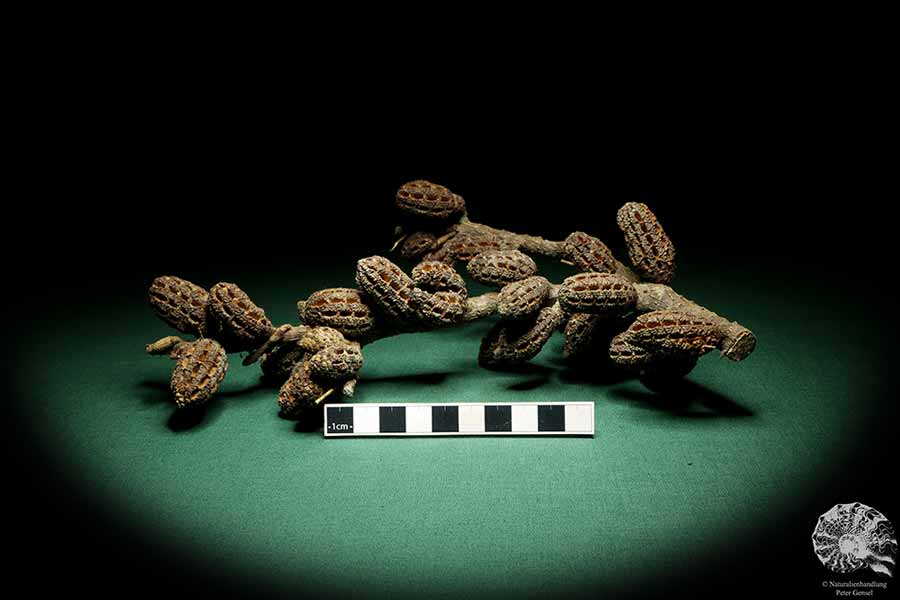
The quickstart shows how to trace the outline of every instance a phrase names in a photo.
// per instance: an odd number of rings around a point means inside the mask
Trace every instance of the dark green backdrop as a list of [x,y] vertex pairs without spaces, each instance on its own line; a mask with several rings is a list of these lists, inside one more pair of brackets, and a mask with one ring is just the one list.
[[[810,591],[823,576],[808,539],[819,513],[836,503],[873,498],[822,493],[856,469],[884,418],[886,345],[877,322],[853,304],[862,298],[816,285],[776,266],[735,265],[709,257],[684,258],[675,283],[680,292],[751,327],[759,337],[758,351],[737,365],[713,355],[704,358],[677,395],[659,396],[634,381],[612,379],[592,369],[574,370],[561,359],[561,337],[558,333],[530,366],[511,374],[480,370],[475,362],[479,343],[491,320],[441,332],[394,337],[367,347],[356,402],[592,400],[597,408],[595,438],[523,438],[330,439],[277,416],[276,390],[260,385],[257,367],[243,367],[235,354],[218,398],[198,420],[174,413],[167,386],[173,363],[143,354],[143,344],[171,332],[143,304],[143,289],[98,288],[94,303],[73,302],[34,324],[20,354],[17,390],[25,400],[17,406],[28,432],[27,452],[52,473],[61,514],[102,515],[104,548],[94,548],[89,527],[77,544],[114,557],[118,545],[128,546],[175,578],[196,578],[201,589],[312,592],[398,594],[430,597],[495,594],[519,597],[535,593],[654,592],[706,579],[709,588],[757,577],[755,562],[769,582],[772,553],[787,553]],[[219,279],[239,282],[277,323],[295,321],[294,302],[319,288],[352,284],[354,264],[351,260],[313,261],[281,269],[224,269]],[[542,272],[557,281],[572,272],[560,264],[541,260]],[[146,573],[139,562],[109,576]]]
[[[658,78],[642,67],[632,71],[646,86],[607,82],[605,68],[593,66],[567,78],[584,88],[574,92],[527,75],[508,98],[493,98],[487,85],[468,93],[421,68],[395,78],[378,71],[392,89],[375,91],[342,68],[333,72],[351,87],[334,97],[306,78],[307,63],[273,68],[270,56],[246,59],[249,74],[229,60],[190,61],[178,50],[166,61],[155,33],[142,62],[100,41],[98,56],[79,61],[74,43],[53,58],[73,66],[33,71],[55,89],[35,93],[36,119],[10,112],[29,131],[11,154],[29,164],[21,186],[10,186],[3,254],[7,464],[3,497],[10,583],[47,596],[135,597],[464,596],[647,596],[832,595],[809,538],[818,517],[836,503],[860,501],[900,520],[892,479],[896,412],[895,244],[893,155],[882,148],[889,120],[877,104],[894,96],[873,89],[889,70],[864,73],[880,50],[853,61],[841,35],[837,60],[822,60],[821,90],[809,81],[824,44],[802,44],[803,57],[760,67],[757,31],[746,44],[758,82],[731,60],[699,76],[712,90],[686,80],[686,67],[721,53],[716,45]],[[626,200],[648,202],[679,252],[675,289],[756,331],[759,349],[743,364],[705,356],[678,394],[660,398],[633,381],[618,381],[562,363],[558,333],[531,366],[513,374],[477,369],[477,345],[489,321],[445,332],[388,339],[366,348],[358,402],[593,400],[597,421],[594,439],[524,438],[329,439],[277,417],[276,391],[259,385],[257,368],[243,368],[235,355],[221,393],[199,421],[174,415],[167,388],[172,362],[143,354],[144,344],[170,332],[146,306],[146,289],[154,276],[174,273],[208,287],[218,281],[238,282],[276,323],[295,321],[294,302],[319,288],[352,284],[355,259],[386,252],[393,239],[391,199],[399,184],[427,178],[464,195],[473,220],[558,240],[579,229],[603,239],[624,260],[614,212]],[[541,260],[542,272],[557,280],[570,270]],[[377,106],[378,99],[403,112],[403,120]],[[629,52],[644,45],[644,35],[621,46]],[[848,64],[853,77],[839,78],[839,64]]]

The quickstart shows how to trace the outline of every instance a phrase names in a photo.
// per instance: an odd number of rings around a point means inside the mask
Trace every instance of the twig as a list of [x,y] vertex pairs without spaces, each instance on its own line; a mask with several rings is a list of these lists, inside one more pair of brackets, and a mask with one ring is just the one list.
[[636,283],[635,287],[637,291],[637,311],[641,313],[660,310],[673,310],[691,314],[718,324],[722,339],[718,347],[721,351],[722,356],[733,361],[739,361],[748,357],[756,347],[756,337],[750,330],[736,322],[732,322],[680,295],[667,285],[650,283]]
[[320,396],[314,401],[314,404],[318,405],[319,404],[326,398],[331,394],[333,393],[335,388],[330,388],[330,389]]

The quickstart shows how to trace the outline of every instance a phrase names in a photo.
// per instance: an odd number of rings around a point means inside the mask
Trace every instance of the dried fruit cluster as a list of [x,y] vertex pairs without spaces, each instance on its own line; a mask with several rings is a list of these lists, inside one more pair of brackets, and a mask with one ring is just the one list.
[[[556,330],[564,332],[564,356],[592,360],[635,372],[646,380],[684,376],[702,355],[717,347],[726,358],[739,361],[751,354],[757,341],[751,331],[684,298],[667,285],[675,273],[675,248],[647,205],[629,202],[618,211],[617,220],[627,247],[631,268],[618,261],[604,242],[579,231],[558,242],[490,227],[468,220],[463,198],[440,185],[418,180],[402,185],[395,200],[403,224],[397,229],[409,232],[394,244],[404,258],[419,261],[408,274],[385,257],[373,256],[357,261],[356,288],[320,289],[297,303],[300,324],[275,327],[241,289],[233,284],[217,283],[210,291],[175,277],[158,277],[150,287],[150,303],[155,312],[176,330],[199,337],[193,343],[171,335],[148,346],[150,354],[168,354],[178,360],[171,386],[179,407],[204,403],[214,394],[227,369],[226,352],[249,352],[243,364],[260,361],[265,378],[280,383],[278,402],[285,416],[297,416],[337,390],[352,397],[362,365],[362,347],[385,337],[446,327],[496,314],[500,318],[483,339],[478,356],[480,366],[501,368],[527,361],[537,355]],[[538,267],[529,254],[557,257],[582,271],[556,285],[537,273]],[[465,281],[454,265],[465,262],[470,277],[497,290],[470,298]]]
[[[470,274],[481,283],[504,286],[499,293],[497,312],[501,319],[483,341],[479,358],[482,366],[494,367],[529,360],[539,351],[555,327],[565,332],[564,353],[567,358],[591,357],[646,376],[682,376],[692,369],[700,355],[718,347],[724,357],[737,361],[747,357],[755,347],[756,339],[751,331],[683,298],[668,286],[675,273],[675,247],[652,211],[644,203],[628,202],[618,210],[617,221],[627,247],[630,268],[617,260],[606,244],[584,232],[573,232],[563,241],[553,241],[498,229],[470,221],[465,213],[458,217],[449,218],[414,210],[398,196],[397,207],[405,219],[401,230],[413,230],[401,240],[401,252],[406,258],[443,261],[448,264],[467,261]],[[537,275],[533,261],[520,259],[523,252],[559,258],[583,272],[555,285]],[[502,267],[509,262],[514,268]]]
[[359,344],[347,341],[339,331],[324,327],[274,327],[263,311],[234,283],[218,283],[208,291],[190,282],[173,276],[161,276],[152,282],[149,292],[150,306],[162,320],[182,333],[197,336],[192,342],[176,336],[168,336],[148,345],[146,351],[153,355],[167,355],[177,361],[171,380],[171,389],[178,409],[204,405],[217,391],[228,369],[227,352],[255,352],[275,339],[281,342],[263,361],[264,375],[287,381],[284,386],[289,392],[278,397],[286,414],[296,410],[294,397],[290,390],[303,389],[305,394],[322,393],[340,384],[352,386],[362,363]]
[[178,407],[197,406],[205,403],[215,394],[228,368],[226,353],[250,350],[264,343],[272,334],[273,328],[264,311],[253,303],[239,287],[231,283],[217,283],[208,292],[199,286],[174,276],[160,276],[153,281],[149,290],[149,303],[157,316],[178,331],[198,337],[196,341],[186,341],[176,336],[168,336],[147,346],[147,353],[166,355],[177,360],[171,382],[171,389]]

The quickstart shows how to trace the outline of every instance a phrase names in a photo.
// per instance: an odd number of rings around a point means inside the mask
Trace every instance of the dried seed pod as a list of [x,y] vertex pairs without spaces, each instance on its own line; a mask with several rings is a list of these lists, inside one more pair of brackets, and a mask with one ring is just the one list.
[[641,383],[649,389],[661,393],[674,392],[679,389],[674,386],[696,366],[698,358],[698,354],[687,352],[678,352],[661,354],[651,352],[631,342],[627,331],[614,337],[609,347],[609,358],[614,364],[625,369],[638,373]]
[[329,346],[344,344],[348,341],[338,330],[330,327],[321,326],[309,329],[298,342],[299,346],[311,355],[316,353]]
[[625,332],[614,337],[611,342],[609,348],[609,355],[612,361],[618,365],[627,368],[637,370],[644,368],[654,360],[654,355],[644,348],[633,343],[628,333]]
[[326,347],[313,355],[309,361],[312,375],[318,379],[330,382],[355,378],[362,366],[362,355],[359,343],[344,342],[339,344]]
[[238,352],[252,350],[264,343],[274,331],[272,323],[266,316],[264,310],[253,303],[247,294],[235,284],[221,282],[211,287],[209,305],[210,311],[217,321],[220,333],[219,337],[228,352]]
[[411,274],[412,280],[417,287],[429,292],[446,291],[456,293],[464,299],[468,296],[464,279],[449,265],[442,262],[432,261],[424,261],[414,267]]
[[455,261],[455,258],[449,253],[447,244],[443,244],[434,250],[425,254],[422,258],[423,261],[434,262],[440,262],[452,265]]
[[154,279],[149,289],[149,302],[155,314],[169,325],[179,331],[191,335],[202,336],[209,333],[209,328],[207,324],[207,307],[209,299],[209,295],[206,290],[186,280],[172,276],[162,276]]
[[436,241],[436,237],[432,233],[417,231],[407,236],[400,246],[399,252],[404,258],[412,260],[434,249]]
[[337,330],[348,339],[357,339],[370,333],[375,325],[375,317],[373,311],[367,303],[368,299],[358,290],[350,288],[330,288],[317,291],[310,295],[306,301],[298,303],[298,310],[302,322],[313,327],[326,326]]
[[242,363],[245,366],[255,363],[265,355],[274,352],[278,347],[297,343],[311,328],[305,325],[296,325],[284,324],[272,330],[274,331],[265,342],[257,347],[243,358]]
[[756,345],[756,338],[754,333],[739,323],[730,321],[680,295],[667,285],[651,283],[635,283],[638,294],[637,311],[644,313],[660,310],[671,310],[679,312],[692,314],[717,325],[717,329],[722,336],[718,346],[722,356],[733,361],[745,360],[753,351]]
[[499,321],[482,340],[479,353],[479,364],[484,367],[506,366],[525,362],[537,355],[563,319],[563,312],[555,302],[553,305],[542,309],[533,321]]
[[267,380],[274,381],[283,381],[288,378],[296,365],[306,359],[308,355],[306,351],[300,346],[298,342],[291,342],[293,343],[283,344],[266,353],[263,357],[260,364],[263,375]]
[[317,399],[324,395],[331,387],[325,382],[320,380],[313,375],[309,361],[304,361],[297,364],[289,377],[279,390],[278,401],[283,415],[289,417],[296,417],[305,409],[312,407]]
[[481,253],[468,262],[467,269],[474,279],[486,285],[503,285],[530,277],[537,272],[537,267],[533,259],[518,250],[495,250]]
[[365,293],[390,320],[404,325],[416,322],[416,310],[409,304],[414,284],[411,278],[392,262],[380,256],[373,256],[357,261],[356,283]]
[[435,244],[433,249],[421,257],[422,261],[442,262],[452,265],[456,259],[449,253],[448,249],[451,241],[457,237],[458,233],[457,227],[454,224],[435,240]]
[[409,305],[416,311],[418,319],[424,323],[437,327],[453,325],[461,321],[466,311],[466,298],[454,292],[442,291],[431,293],[419,288],[413,288]]
[[432,260],[440,260],[451,263],[455,261],[468,262],[479,254],[494,250],[515,250],[515,245],[503,238],[498,236],[471,234],[473,233],[458,234],[443,245],[446,257],[441,259],[428,257]]
[[635,270],[646,281],[665,284],[671,282],[675,269],[675,251],[672,243],[650,209],[644,203],[630,202],[622,206],[617,213],[617,223],[623,233],[628,249],[630,260]]
[[609,356],[613,363],[625,369],[639,373],[641,382],[649,389],[660,392],[672,391],[671,385],[676,383],[693,369],[697,365],[698,354],[688,351],[680,351],[661,353],[656,353],[634,343],[630,332],[626,331],[614,337],[609,347]]
[[182,346],[171,380],[171,389],[174,395],[176,404],[180,409],[189,406],[197,406],[206,402],[215,394],[227,370],[227,358],[224,348],[215,340],[208,338],[202,338]]
[[183,340],[177,336],[166,336],[146,346],[146,353],[153,355],[167,355],[173,358],[177,358],[181,351],[186,347],[185,345],[190,343]]
[[535,275],[506,285],[500,290],[497,300],[497,311],[501,319],[514,320],[527,319],[539,310],[547,298],[550,290],[550,283],[545,277]]
[[588,353],[594,346],[594,332],[605,318],[597,315],[582,313],[575,313],[570,316],[566,323],[564,332],[565,338],[563,348],[564,358],[571,358]]
[[564,327],[565,340],[563,347],[564,356],[568,359],[585,358],[590,357],[592,365],[602,367],[602,363],[610,362],[610,346],[613,339],[627,329],[631,322],[631,315],[613,317],[583,313],[576,313],[569,316]]
[[462,197],[452,192],[446,187],[423,180],[416,180],[404,184],[400,187],[396,195],[396,206],[405,214],[418,219],[437,220],[448,219],[461,214],[466,207]]
[[582,273],[566,278],[559,288],[558,299],[562,308],[567,312],[574,313],[578,312],[611,316],[625,314],[634,309],[637,301],[637,293],[633,284],[621,277],[610,273],[595,273]]
[[600,240],[583,232],[572,232],[564,242],[564,252],[567,258],[583,271],[587,272],[608,273],[614,273],[617,267],[615,258],[607,246]]
[[721,338],[717,323],[688,313],[666,310],[647,312],[636,319],[625,333],[630,343],[640,346],[655,354],[691,354],[698,356],[716,347]]

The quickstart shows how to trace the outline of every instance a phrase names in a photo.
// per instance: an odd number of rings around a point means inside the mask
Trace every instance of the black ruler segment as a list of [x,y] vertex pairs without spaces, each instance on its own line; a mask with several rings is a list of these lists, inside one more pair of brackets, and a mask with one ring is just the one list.
[[565,407],[561,405],[538,405],[538,431],[565,431]]
[[485,405],[485,430],[489,432],[510,432],[512,429],[511,405]]
[[432,407],[432,432],[444,432],[446,433],[459,431],[459,409],[457,405],[436,405]]
[[374,436],[528,435],[594,436],[594,406],[592,402],[552,402],[476,403],[440,403],[329,404],[325,406],[324,436],[329,437]]
[[406,406],[381,406],[379,410],[380,433],[406,433]]
[[349,434],[354,432],[353,425],[353,406],[328,406],[326,412],[326,418],[325,431],[328,433]]

